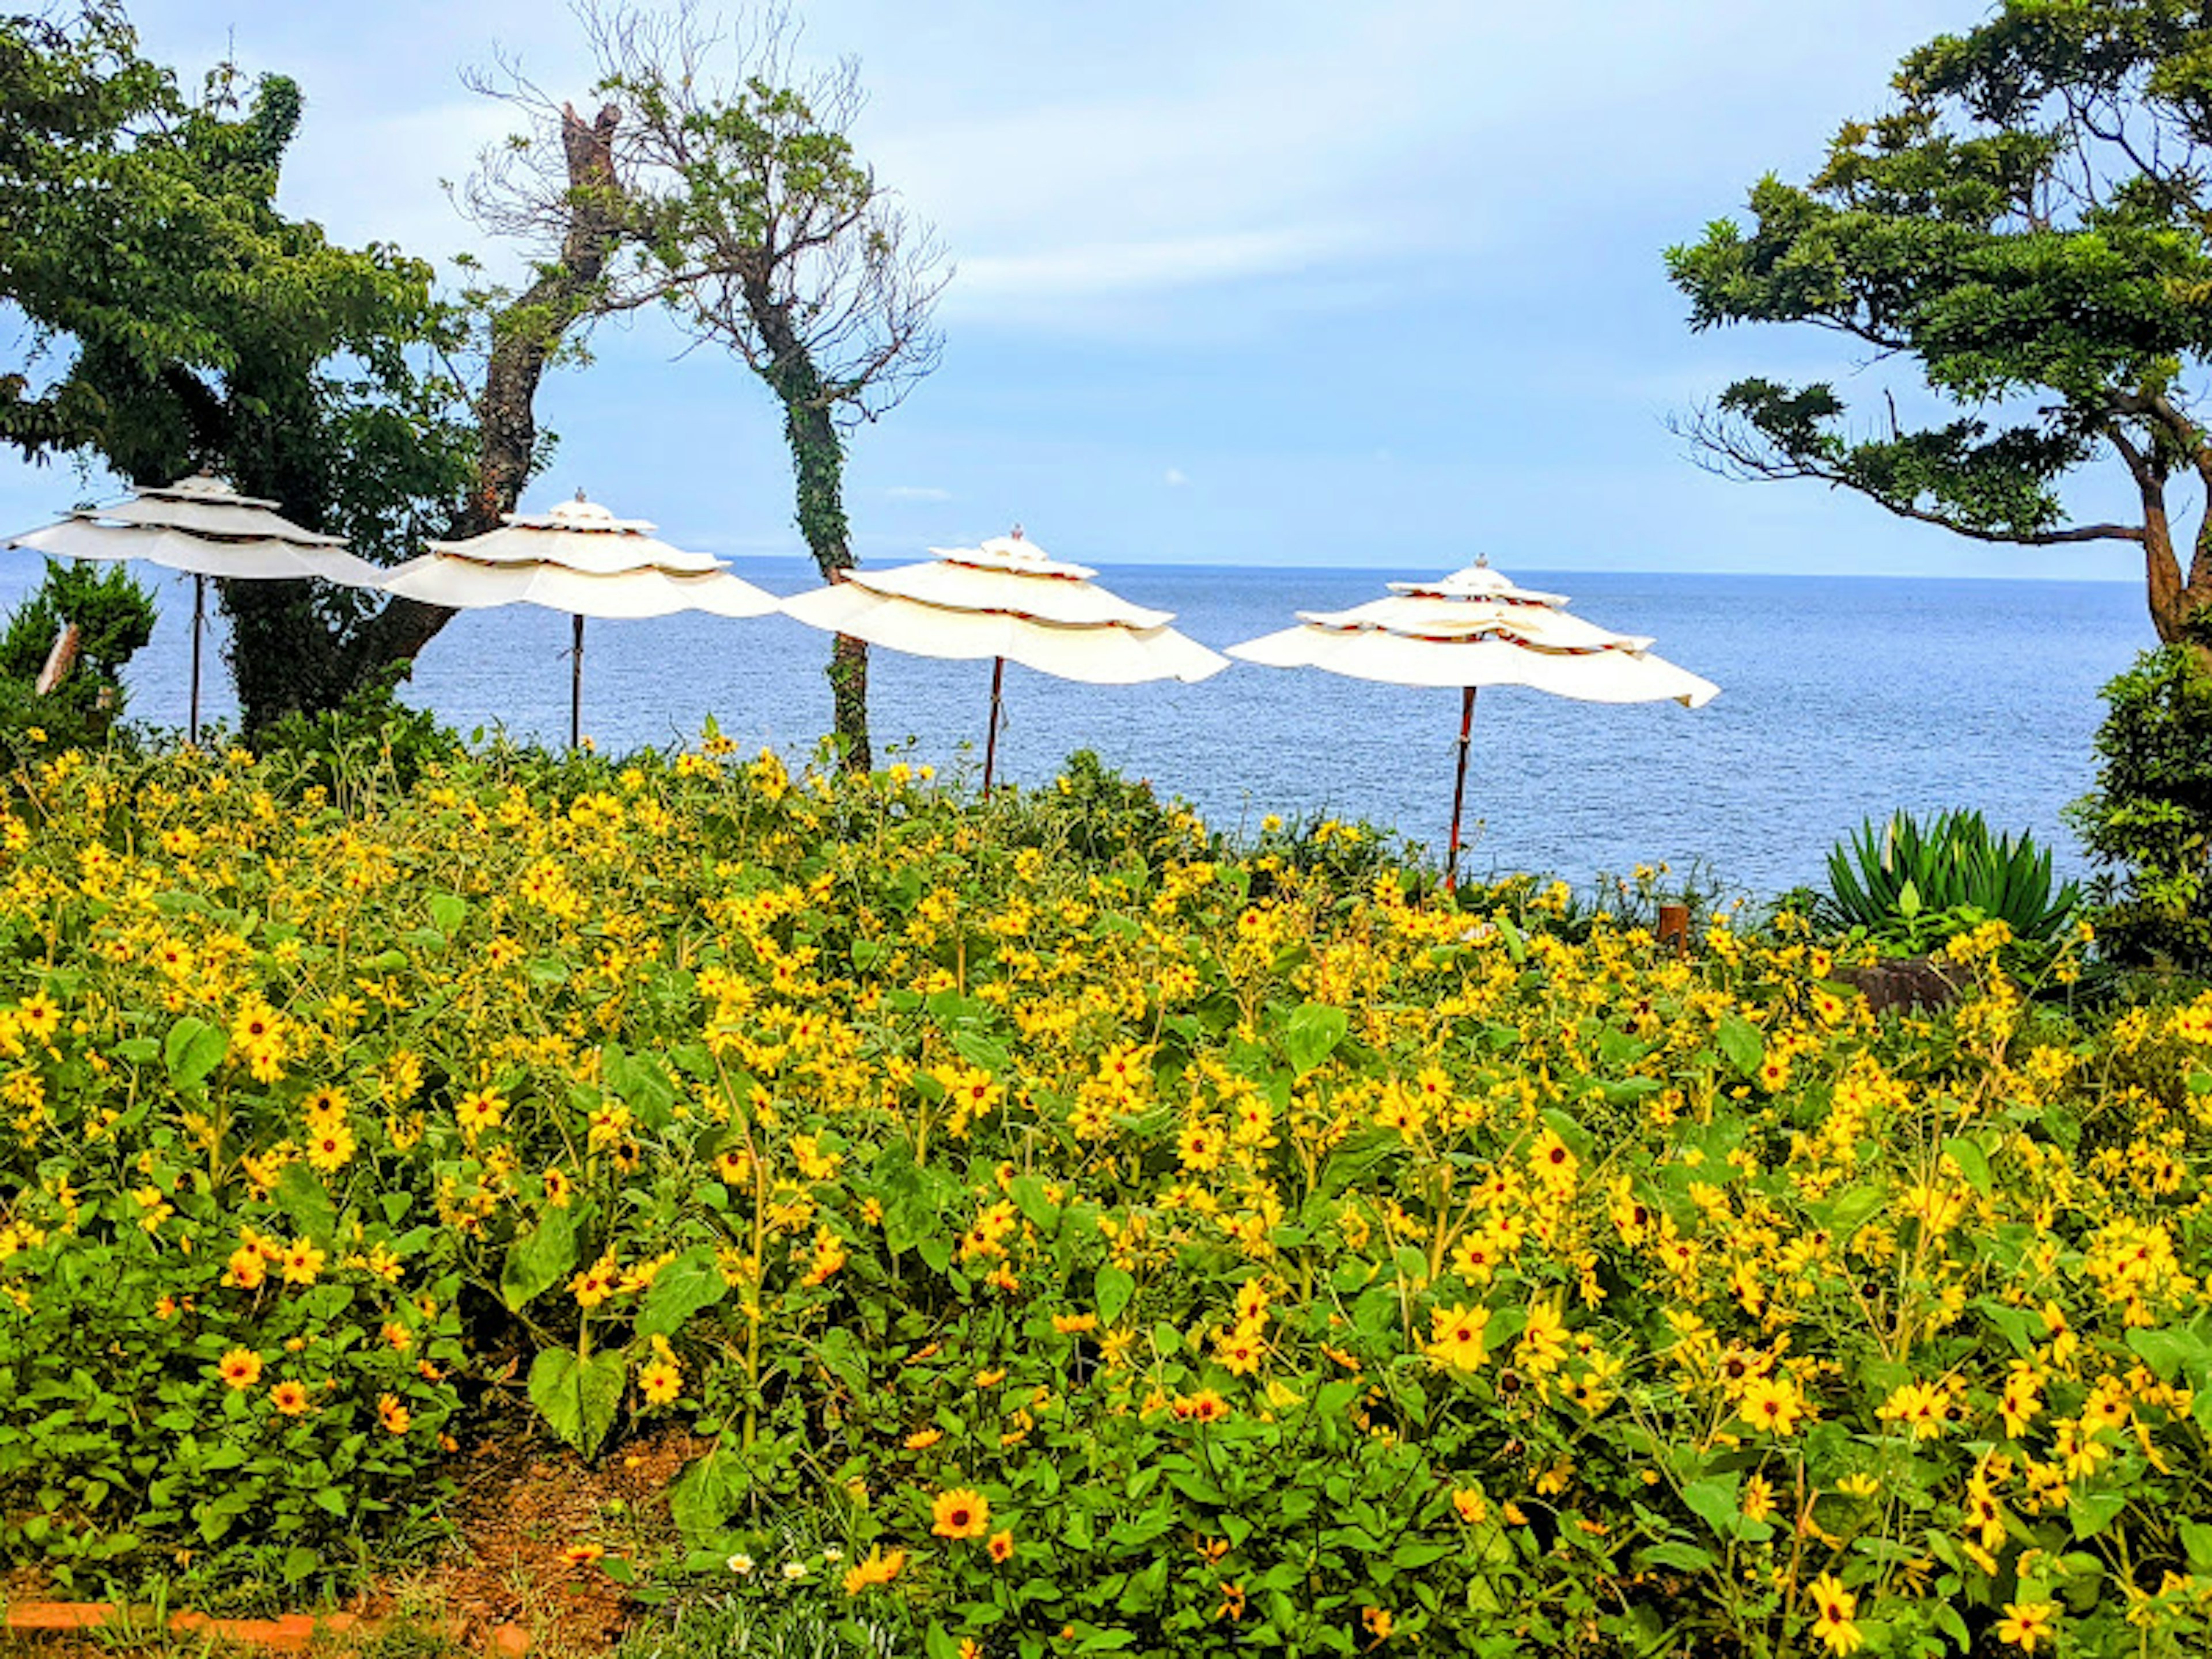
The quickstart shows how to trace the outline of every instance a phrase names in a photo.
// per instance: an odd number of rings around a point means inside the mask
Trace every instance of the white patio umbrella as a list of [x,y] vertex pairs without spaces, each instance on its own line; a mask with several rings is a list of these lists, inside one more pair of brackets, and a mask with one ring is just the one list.
[[193,742],[198,740],[206,579],[296,580],[313,577],[354,586],[378,586],[384,573],[344,550],[344,538],[311,532],[280,516],[273,501],[242,495],[223,481],[203,471],[164,488],[144,487],[112,506],[78,511],[56,524],[10,538],[9,544],[55,556],[91,560],[143,560],[193,574],[194,591],[189,728]]
[[778,609],[773,595],[728,573],[722,562],[708,555],[680,550],[653,538],[650,522],[620,520],[580,493],[543,515],[506,514],[504,527],[459,542],[429,542],[430,552],[384,574],[385,590],[430,605],[465,610],[525,603],[572,613],[571,747],[579,745],[585,617],[646,618],[693,610],[738,619],[770,614]]
[[847,569],[835,584],[783,600],[784,612],[810,625],[906,653],[940,659],[994,660],[983,793],[992,790],[1005,665],[1009,659],[1057,678],[1093,684],[1129,684],[1168,678],[1196,683],[1228,666],[1227,659],[1169,627],[1174,614],[1133,605],[1096,584],[1090,567],[1053,559],[1016,526],[1010,536],[990,538],[975,549],[931,549],[934,561],[877,571]]
[[1230,656],[1269,667],[1314,667],[1355,678],[1411,686],[1459,687],[1463,694],[1447,873],[1447,887],[1454,884],[1475,695],[1483,685],[1526,686],[1578,701],[1612,703],[1672,701],[1696,708],[1718,693],[1718,686],[1649,653],[1650,638],[1615,634],[1565,612],[1565,597],[1522,589],[1480,559],[1475,565],[1435,581],[1389,583],[1392,596],[1340,612],[1299,612],[1299,625],[1228,647]]

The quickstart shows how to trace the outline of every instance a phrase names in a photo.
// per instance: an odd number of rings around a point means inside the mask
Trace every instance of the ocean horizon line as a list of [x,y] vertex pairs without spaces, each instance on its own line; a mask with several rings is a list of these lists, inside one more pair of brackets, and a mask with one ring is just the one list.
[[[1523,564],[1510,557],[1497,564],[1510,574],[1546,577],[1717,578],[1784,581],[1896,581],[2106,587],[2141,586],[2141,572],[2106,577],[2010,573],[1907,573],[1877,571],[1757,571],[1727,568],[1669,568]],[[1321,572],[1334,574],[1371,574],[1384,581],[1413,580],[1466,567],[1480,556],[1470,555],[1457,564],[1441,560],[1433,570],[1413,564],[1336,564],[1313,562],[1259,563],[1239,562],[1115,559],[1099,567],[1102,580],[1115,573],[1157,570],[1224,574]],[[803,550],[779,552],[705,549],[726,560],[811,563],[811,556]],[[933,556],[928,546],[919,546],[874,566],[926,562]],[[1054,555],[1089,564],[1103,556],[1055,550]]]

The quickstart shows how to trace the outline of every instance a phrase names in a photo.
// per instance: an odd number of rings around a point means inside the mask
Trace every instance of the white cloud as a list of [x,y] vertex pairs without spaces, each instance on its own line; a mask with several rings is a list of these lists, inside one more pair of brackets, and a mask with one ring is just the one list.
[[1351,247],[1357,239],[1316,227],[1202,234],[1157,240],[1078,244],[1016,254],[979,257],[963,260],[947,301],[955,308],[969,304],[996,306],[1000,300],[1091,296],[1186,288],[1308,269]]
[[1168,487],[1176,488],[1187,486],[1190,481],[1187,474],[1178,468],[1171,467],[1165,471],[1164,481]]

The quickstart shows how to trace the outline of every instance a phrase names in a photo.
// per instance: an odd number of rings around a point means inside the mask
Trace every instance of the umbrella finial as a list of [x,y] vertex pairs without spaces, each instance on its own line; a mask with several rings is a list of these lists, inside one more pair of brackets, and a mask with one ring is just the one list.
[[1024,536],[1024,526],[1018,521],[1013,526],[1011,532],[1011,538],[1020,541]]
[[1488,568],[1487,553],[1479,553],[1474,562],[1474,568]]
[[580,486],[576,489],[574,500],[578,502],[584,502],[587,499],[584,489]]

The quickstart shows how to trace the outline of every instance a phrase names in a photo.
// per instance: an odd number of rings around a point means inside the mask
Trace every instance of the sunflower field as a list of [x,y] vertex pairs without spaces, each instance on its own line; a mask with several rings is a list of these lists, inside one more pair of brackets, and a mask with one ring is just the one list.
[[2000,924],[1949,947],[1964,997],[1944,1013],[1875,1020],[1802,928],[1703,924],[1686,953],[1530,880],[1446,893],[1340,825],[1230,848],[1188,817],[1082,779],[978,805],[908,771],[796,776],[717,739],[617,764],[496,752],[432,762],[419,776],[186,750],[145,758],[57,753],[17,772],[0,827],[0,1559],[70,1589],[184,1574],[207,1595],[310,1597],[434,1540],[453,1449],[487,1424],[563,1441],[583,1458],[678,1428],[701,1448],[669,1495],[680,1544],[602,1565],[640,1588],[814,1613],[879,1650],[967,1659],[1076,1654],[2196,1654],[2212,1647],[2212,1344],[2204,1180],[2212,1145],[2212,998],[2075,1011],[2072,947],[2021,984]]

